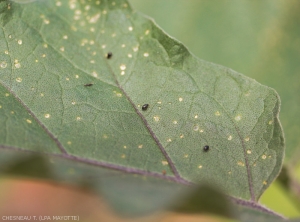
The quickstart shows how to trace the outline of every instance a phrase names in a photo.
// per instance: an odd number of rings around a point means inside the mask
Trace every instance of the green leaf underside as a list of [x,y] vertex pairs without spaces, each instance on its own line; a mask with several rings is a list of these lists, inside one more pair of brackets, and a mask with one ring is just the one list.
[[[191,55],[184,46],[163,33],[152,21],[139,14],[132,11],[126,1],[40,1],[28,4],[18,4],[0,0],[0,88],[1,158],[9,162],[10,150],[17,153],[22,150],[37,151],[53,156],[65,158],[70,166],[78,164],[82,166],[70,171],[78,178],[83,177],[92,167],[97,178],[107,180],[100,172],[105,171],[107,178],[118,177],[126,172],[140,174],[137,178],[142,184],[144,180],[173,184],[163,179],[185,184],[209,181],[219,186],[230,195],[240,198],[256,200],[276,177],[281,168],[284,150],[283,135],[278,117],[279,107],[279,98],[275,91],[227,68],[200,60]],[[61,182],[54,160],[52,177]],[[142,111],[142,104],[149,104],[148,110]],[[208,152],[202,152],[205,145],[211,146]],[[111,59],[105,58],[108,52],[114,53]],[[93,82],[92,86],[83,86]]]

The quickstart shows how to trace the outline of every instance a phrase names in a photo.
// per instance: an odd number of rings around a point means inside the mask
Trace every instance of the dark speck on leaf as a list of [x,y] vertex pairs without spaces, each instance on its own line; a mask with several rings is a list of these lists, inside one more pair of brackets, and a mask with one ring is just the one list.
[[89,84],[84,84],[85,87],[89,87],[93,85],[93,83],[87,83]]
[[112,57],[112,52],[108,52],[106,58],[109,59]]
[[142,106],[142,110],[145,111],[146,111],[149,105],[150,104],[145,104]]
[[206,144],[203,148],[203,151],[206,152],[209,150],[209,146],[207,145]]

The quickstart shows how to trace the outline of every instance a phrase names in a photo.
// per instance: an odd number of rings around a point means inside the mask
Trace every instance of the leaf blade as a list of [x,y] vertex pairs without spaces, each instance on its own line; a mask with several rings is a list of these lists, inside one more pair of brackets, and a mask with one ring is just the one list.
[[[135,173],[174,181],[184,184],[196,183],[209,180],[220,186],[230,195],[255,201],[278,174],[282,163],[284,145],[281,128],[278,119],[278,97],[275,91],[226,68],[197,59],[191,55],[183,45],[165,34],[152,22],[140,15],[131,12],[126,1],[118,1],[116,6],[109,2],[93,7],[77,2],[72,5],[56,5],[52,2],[41,1],[30,5],[12,4],[15,18],[3,24],[2,33],[9,38],[0,41],[1,48],[6,46],[10,54],[12,71],[7,73],[8,77],[1,79],[3,85],[11,89],[20,100],[29,107],[38,120],[56,137],[66,153],[58,155],[63,158],[124,172]],[[260,128],[252,134],[254,120],[260,121]],[[270,152],[269,144],[277,149],[275,153],[260,153],[266,150]],[[266,155],[270,155],[271,163],[261,162]],[[107,60],[106,55],[109,51],[114,53],[112,59]],[[210,145],[209,153],[202,150],[204,145]],[[142,104],[149,104],[149,108],[143,113]],[[261,164],[254,169],[252,165],[258,159]],[[22,85],[12,80],[22,78]],[[55,12],[57,7],[63,13]],[[29,88],[37,91],[32,94]],[[273,125],[269,121],[276,123],[275,130]],[[33,5],[37,9],[32,13]],[[273,166],[273,173],[268,172]],[[31,40],[27,35],[35,39]],[[244,145],[250,141],[250,145]],[[2,141],[4,147],[6,142]]]

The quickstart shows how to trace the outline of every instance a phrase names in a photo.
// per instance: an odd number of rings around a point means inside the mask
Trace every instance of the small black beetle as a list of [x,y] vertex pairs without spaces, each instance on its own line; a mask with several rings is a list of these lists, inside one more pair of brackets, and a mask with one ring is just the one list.
[[106,58],[109,59],[112,57],[112,52],[108,52]]
[[206,144],[203,148],[203,151],[206,152],[209,150],[209,146],[207,145]]
[[142,110],[145,111],[146,111],[149,105],[150,104],[145,104],[142,106]]
[[87,83],[89,84],[84,84],[85,87],[88,87],[93,85],[93,83]]

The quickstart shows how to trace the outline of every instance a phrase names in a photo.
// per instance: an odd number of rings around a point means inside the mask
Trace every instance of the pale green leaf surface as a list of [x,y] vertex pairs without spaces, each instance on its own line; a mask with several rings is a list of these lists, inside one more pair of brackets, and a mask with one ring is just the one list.
[[[1,115],[1,128],[6,130],[5,136],[1,136],[1,159],[9,159],[12,153],[26,150],[44,152],[56,160],[50,164],[53,171],[52,178],[62,182],[65,177],[58,175],[68,172],[77,184],[85,180],[87,174],[99,178],[90,185],[99,189],[112,200],[122,199],[114,202],[124,208],[128,199],[137,200],[144,195],[148,197],[160,189],[165,193],[164,187],[176,186],[168,192],[175,192],[179,185],[169,181],[185,184],[208,181],[220,187],[229,195],[240,198],[256,200],[276,177],[282,165],[284,148],[282,132],[278,117],[279,107],[279,98],[275,91],[227,68],[200,60],[191,55],[182,44],[172,39],[164,33],[150,20],[132,11],[126,1],[102,1],[98,6],[97,1],[92,3],[41,1],[29,4],[19,4],[0,1],[0,53],[1,107],[0,112],[4,112],[5,121]],[[132,179],[125,190],[131,195],[122,197],[116,193],[114,187],[121,183],[120,175],[130,178],[134,176],[126,173],[139,174],[136,179]],[[159,199],[165,195],[156,194],[153,200],[138,206],[146,210],[149,203],[154,209],[165,204]],[[137,190],[144,178],[155,191],[147,194],[146,189]],[[14,122],[18,122],[20,133],[13,128]],[[142,105],[147,103],[150,107],[145,111],[141,110]],[[202,152],[205,145],[211,146],[209,152]],[[105,59],[108,52],[114,53],[111,59]],[[65,160],[68,167],[62,167]],[[159,184],[160,188],[156,188],[155,181]],[[139,193],[134,198],[133,191]],[[88,87],[83,84],[94,83]]]

